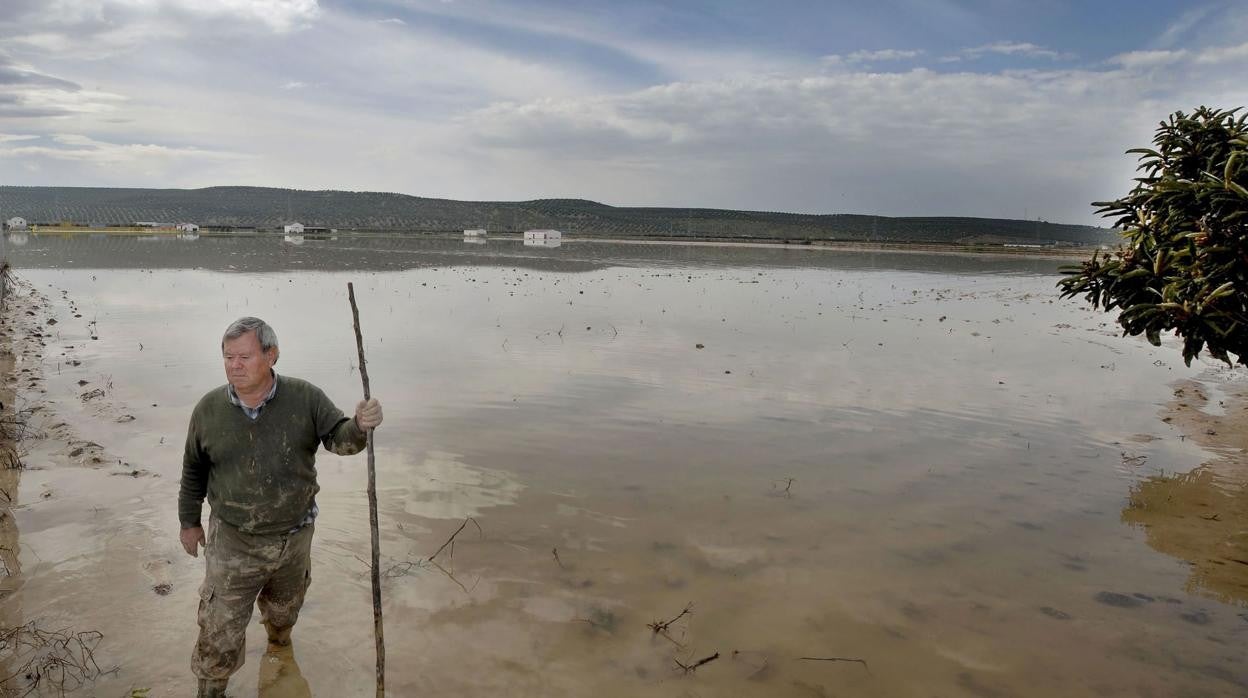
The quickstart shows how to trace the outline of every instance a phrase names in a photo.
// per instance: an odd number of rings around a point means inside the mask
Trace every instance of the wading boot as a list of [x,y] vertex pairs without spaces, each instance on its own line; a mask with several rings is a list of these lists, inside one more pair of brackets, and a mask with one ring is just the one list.
[[227,681],[223,680],[214,680],[200,679],[198,683],[198,698],[227,698],[226,689],[227,685]]
[[293,626],[282,628],[276,628],[272,625],[266,622],[264,625],[267,633],[269,646],[278,647],[288,647],[291,643],[291,637]]

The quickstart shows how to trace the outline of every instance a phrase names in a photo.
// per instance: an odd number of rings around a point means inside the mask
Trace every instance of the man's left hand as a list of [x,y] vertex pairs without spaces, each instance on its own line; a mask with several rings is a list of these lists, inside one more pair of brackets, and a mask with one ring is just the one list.
[[383,419],[382,408],[380,403],[375,397],[368,400],[359,402],[356,407],[355,416],[355,420],[357,425],[360,429],[365,431],[375,428],[381,424]]

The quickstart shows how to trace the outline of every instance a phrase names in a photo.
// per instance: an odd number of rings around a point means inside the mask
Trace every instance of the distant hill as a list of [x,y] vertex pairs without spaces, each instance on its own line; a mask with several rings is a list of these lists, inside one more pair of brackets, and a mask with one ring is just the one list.
[[581,199],[551,199],[515,202],[477,202],[426,198],[393,193],[297,190],[254,187],[212,187],[200,189],[152,189],[0,186],[0,220],[18,215],[34,223],[74,222],[97,225],[126,225],[141,221],[173,223],[192,222],[205,226],[274,228],[288,222],[350,230],[458,231],[467,228],[485,228],[493,232],[552,227],[573,235],[611,237],[702,237],[756,239],[898,241],[953,243],[1116,243],[1119,235],[1106,228],[1019,220],[960,217],[895,217],[843,214],[822,215],[692,208],[616,207]]

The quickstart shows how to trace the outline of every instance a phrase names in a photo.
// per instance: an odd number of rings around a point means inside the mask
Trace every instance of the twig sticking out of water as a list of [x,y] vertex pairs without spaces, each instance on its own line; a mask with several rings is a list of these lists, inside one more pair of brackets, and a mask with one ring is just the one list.
[[584,623],[596,629],[602,630],[609,633],[609,630],[606,626],[591,619],[578,617],[572,619],[572,622],[579,622]]
[[800,657],[799,660],[812,661],[842,662],[861,663],[870,675],[871,672],[868,664],[864,659],[858,658],[836,657]]
[[666,633],[670,626],[686,615],[692,614],[692,601],[683,608],[681,612],[671,619],[667,621],[656,621],[648,623],[646,627],[650,628],[654,634]]
[[557,547],[552,548],[552,554],[555,561],[561,569],[566,569],[559,556],[558,552]]
[[416,561],[402,561],[388,567],[381,575],[384,578],[395,578],[407,575],[418,569],[427,569],[428,561],[424,560]]
[[787,498],[792,498],[791,487],[796,478],[789,477],[784,479],[775,481],[772,483],[773,491],[774,492],[780,482],[785,482],[785,487],[778,494]]
[[1147,455],[1136,455],[1132,456],[1125,452],[1120,452],[1123,465],[1128,465],[1137,466],[1143,464],[1147,459]]
[[556,335],[559,339],[562,342],[566,326],[565,322],[558,331],[549,330],[535,335],[535,340],[544,341],[543,338],[548,335]]
[[[426,570],[435,569],[444,575],[454,583],[466,594],[471,594],[481,579],[479,575],[474,581],[472,587],[467,587],[452,573],[437,563],[424,559],[413,561],[401,561],[392,565],[382,572],[380,576],[386,579],[390,579],[408,576],[418,570]],[[370,564],[358,556],[354,557],[366,566]]]
[[466,526],[471,521],[477,529],[480,535],[483,537],[483,531],[478,523],[471,517],[467,517],[461,525],[437,550],[434,554],[430,555],[427,559],[431,562],[445,549],[450,545],[450,557],[453,561],[454,549],[454,541],[457,536]]
[[685,674],[693,673],[698,668],[719,658],[720,654],[717,652],[711,655],[698,660],[690,664],[685,664],[676,659],[672,660],[684,671]]

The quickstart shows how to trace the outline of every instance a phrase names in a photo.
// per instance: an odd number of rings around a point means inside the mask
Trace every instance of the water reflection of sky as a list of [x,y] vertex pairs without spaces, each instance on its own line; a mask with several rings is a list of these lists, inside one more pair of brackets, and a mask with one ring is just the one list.
[[[944,594],[968,594],[1027,613],[1056,604],[1107,625],[1077,642],[1058,633],[1050,640],[1074,644],[1039,662],[1053,670],[1065,654],[1124,652],[1107,672],[1131,674],[1140,656],[1158,657],[1161,645],[1130,653],[1106,635],[1115,621],[1089,600],[1104,587],[1182,593],[1183,578],[1117,520],[1127,492],[1151,474],[1191,469],[1203,454],[1156,417],[1174,379],[1194,376],[1173,351],[1118,337],[1106,319],[1055,298],[1052,260],[766,249],[569,243],[541,251],[503,240],[467,247],[460,240],[312,239],[297,248],[272,239],[162,241],[34,239],[13,259],[22,275],[51,296],[65,290],[84,316],[57,324],[53,347],[73,345],[83,365],[62,370],[49,392],[72,404],[78,376],[114,381],[112,399],[134,411],[142,427],[79,424],[87,438],[117,443],[163,475],[164,515],[171,517],[186,415],[199,395],[221,381],[217,344],[225,324],[245,313],[267,318],[282,339],[278,371],[313,379],[346,408],[360,391],[345,284],[355,282],[374,392],[387,405],[379,476],[383,514],[402,526],[382,537],[392,549],[417,549],[454,519],[476,515],[518,549],[562,547],[587,553],[650,545],[656,530],[680,532],[696,564],[689,584],[730,594],[726,579],[763,566],[791,581],[836,572],[856,623],[924,635],[910,605],[942,607]],[[321,540],[333,570],[322,584],[341,591],[361,529],[358,464],[323,457]],[[993,666],[1025,661],[1027,643],[1018,631],[959,615],[942,660],[983,668],[971,656],[994,655]],[[1158,642],[1185,656],[1202,651],[1182,621],[1148,616]],[[582,597],[526,594],[518,607],[543,618]],[[405,589],[395,613],[437,613],[444,603]],[[480,569],[480,593],[506,600],[509,574]],[[1000,689],[1031,695],[1029,672],[994,670]],[[626,606],[650,598],[612,587],[593,591]],[[312,685],[337,684],[302,661]],[[1121,466],[1127,452],[1147,457],[1138,469]],[[991,637],[1003,649],[988,651],[972,637]],[[86,339],[87,320],[96,320],[100,340]],[[816,587],[792,591],[809,604]],[[780,499],[789,477],[797,497]]]

